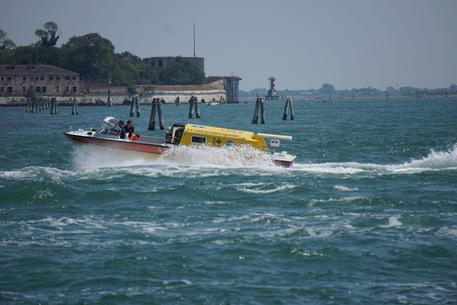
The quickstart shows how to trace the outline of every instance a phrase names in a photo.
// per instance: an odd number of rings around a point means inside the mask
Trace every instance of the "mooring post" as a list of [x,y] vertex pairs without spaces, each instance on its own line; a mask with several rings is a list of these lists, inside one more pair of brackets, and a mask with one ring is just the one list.
[[139,117],[140,117],[140,109],[139,96],[136,96],[135,98],[135,102],[136,116]]
[[162,98],[161,100],[157,102],[157,109],[159,124],[160,130],[164,130],[164,124],[162,112],[162,107],[161,109],[163,103],[165,103],[165,100]]
[[78,102],[76,98],[77,97],[73,97],[73,106],[72,115],[79,115],[78,106]]
[[156,107],[157,101],[156,97],[155,99],[154,97],[152,101],[151,112],[148,126],[148,130],[155,130],[155,121],[156,113],[157,105]]
[[194,97],[194,103],[196,118],[200,118],[199,106],[198,103],[199,105],[198,98],[196,97]]
[[255,104],[255,108],[253,118],[252,120],[252,124],[258,124],[259,110],[260,104],[259,102],[259,98],[257,98]]
[[76,111],[76,105],[74,99],[74,98],[71,99],[72,105],[72,115],[75,115]]
[[263,98],[260,98],[259,105],[260,103],[260,110],[261,124],[265,124],[265,117],[264,106],[264,102]]
[[192,95],[189,100],[189,114],[188,118],[193,118],[193,106],[194,98]]
[[52,115],[56,115],[57,113],[57,100],[56,98],[52,98],[51,101],[51,109],[50,114]]
[[55,114],[53,113],[54,107],[54,98],[52,98],[50,102],[50,115],[51,115]]
[[112,107],[111,92],[111,90],[108,90],[107,105],[108,107]]
[[290,100],[288,97],[287,100],[285,102],[283,113],[283,120],[287,120],[288,115],[289,105]]
[[178,95],[175,100],[175,105],[178,106],[180,105],[180,98]]
[[294,115],[293,102],[291,98],[289,102],[290,116],[290,120],[294,120]]
[[134,98],[135,97],[131,96],[130,111],[130,117],[133,117],[134,115],[134,109],[135,103]]

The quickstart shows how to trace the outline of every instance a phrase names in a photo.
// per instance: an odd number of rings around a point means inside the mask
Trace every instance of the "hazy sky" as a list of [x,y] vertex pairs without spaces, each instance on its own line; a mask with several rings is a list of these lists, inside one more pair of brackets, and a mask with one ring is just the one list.
[[319,88],[323,82],[330,82],[338,89],[372,86],[382,89],[388,86],[446,87],[457,82],[457,0],[420,0],[300,1],[278,0],[274,1],[224,0],[179,1],[167,0],[127,0],[123,1],[93,0],[66,1],[62,0],[0,0],[0,25],[18,45],[28,44],[37,40],[33,32],[47,21],[54,20],[62,31],[59,45],[75,35],[97,32],[112,41],[118,53],[127,50],[142,57],[169,55],[193,56],[192,23],[196,20],[197,34],[197,56],[205,57],[206,75],[238,75],[242,77],[240,88],[244,90],[267,86],[269,74],[276,75],[278,89],[294,89]]

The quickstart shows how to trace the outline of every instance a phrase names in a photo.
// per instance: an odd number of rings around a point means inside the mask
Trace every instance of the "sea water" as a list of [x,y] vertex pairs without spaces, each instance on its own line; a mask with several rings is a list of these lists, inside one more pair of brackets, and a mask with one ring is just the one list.
[[[254,103],[201,107],[202,118],[190,120],[195,123],[293,136],[292,146],[282,141],[281,149],[298,155],[292,169],[276,167],[255,151],[244,148],[178,148],[156,159],[130,156],[109,149],[71,143],[62,133],[68,128],[98,128],[106,115],[127,120],[128,107],[80,107],[79,116],[71,116],[71,108],[60,107],[58,115],[52,116],[46,111],[37,114],[25,113],[23,108],[0,108],[0,304],[457,304],[457,99],[433,98],[427,99],[334,101],[295,101],[295,121],[282,121],[282,102],[266,102],[266,125],[251,125]],[[187,105],[165,105],[164,110],[165,123],[187,122]],[[151,106],[142,106],[142,116],[134,119],[136,130],[142,135],[164,136],[164,131],[146,131]]]

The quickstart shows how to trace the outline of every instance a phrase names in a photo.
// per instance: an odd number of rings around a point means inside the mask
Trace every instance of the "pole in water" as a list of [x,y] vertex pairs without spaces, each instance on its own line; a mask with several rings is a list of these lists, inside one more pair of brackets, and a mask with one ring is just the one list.
[[259,102],[260,98],[257,98],[256,100],[254,113],[252,121],[252,124],[258,124],[259,112],[260,103]]
[[50,115],[53,115],[54,103],[54,98],[52,98],[50,102]]
[[164,103],[165,102],[163,98],[159,101],[157,98],[157,111],[159,123],[160,130],[164,130],[164,125],[162,109],[162,103]]
[[156,108],[157,100],[156,98],[153,98],[152,102],[150,118],[148,126],[148,130],[155,130],[155,122],[156,112],[157,106]]
[[193,106],[194,98],[192,95],[191,98],[189,100],[189,114],[188,118],[193,118]]
[[51,101],[51,109],[50,114],[52,115],[56,115],[57,113],[57,100],[56,98],[52,98]]
[[197,105],[199,104],[198,99],[197,97],[194,97],[194,103],[196,118],[200,118],[199,106]]
[[139,99],[138,95],[135,99],[135,103],[136,115],[138,117],[140,117],[140,108]]
[[130,117],[133,117],[134,115],[134,102],[135,104],[134,99],[134,98],[132,95],[131,99],[130,108]]
[[264,106],[264,102],[263,98],[260,98],[260,103],[259,101],[260,106],[260,110],[261,124],[265,124],[265,117]]
[[76,111],[76,105],[74,99],[72,98],[71,102],[72,100],[72,115],[75,115]]
[[288,97],[285,103],[283,115],[283,120],[287,120],[288,115],[290,112],[290,119],[293,120],[294,120],[294,116],[293,103],[291,98],[289,97]]
[[289,103],[290,99],[288,97],[287,100],[285,102],[283,114],[283,120],[287,120],[289,108]]
[[176,106],[180,105],[180,98],[178,95],[175,100],[175,104]]
[[108,90],[107,105],[108,107],[112,107],[111,92],[111,90]]
[[76,98],[77,97],[73,97],[73,108],[72,115],[79,115],[78,106],[78,102]]
[[294,113],[294,103],[291,98],[289,104],[290,116],[290,120],[293,121],[295,116]]

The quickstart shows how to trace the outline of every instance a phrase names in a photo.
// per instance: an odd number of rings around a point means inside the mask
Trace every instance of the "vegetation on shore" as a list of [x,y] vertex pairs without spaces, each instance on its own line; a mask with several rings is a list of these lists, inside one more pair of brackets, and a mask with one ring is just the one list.
[[43,28],[35,30],[35,35],[40,39],[36,42],[25,46],[18,46],[8,37],[6,32],[0,29],[0,64],[47,64],[62,67],[79,73],[83,80],[107,82],[111,81],[112,85],[129,85],[134,84],[138,85],[161,84],[201,84],[207,82],[203,71],[197,66],[179,57],[169,60],[166,67],[160,70],[147,63],[146,60],[128,52],[116,53],[115,48],[111,41],[96,33],[91,33],[80,36],[74,36],[58,48],[57,43],[60,37],[57,24],[51,21],[44,24]]
[[[339,90],[330,84],[323,84],[321,88],[317,89],[297,90],[291,90],[287,89],[283,90],[277,90],[277,95],[282,96],[293,96],[308,97],[328,99],[333,97],[337,98],[341,97],[345,98],[350,97],[350,98],[361,97],[379,97],[412,96],[419,97],[422,96],[436,96],[457,95],[457,85],[453,84],[448,88],[437,88],[433,89],[423,88],[418,88],[405,86],[397,89],[392,87],[387,87],[386,90],[381,90],[373,87],[361,88],[356,88]],[[248,91],[239,91],[239,97],[246,98],[260,96],[267,96],[267,89],[263,88],[258,88]]]

